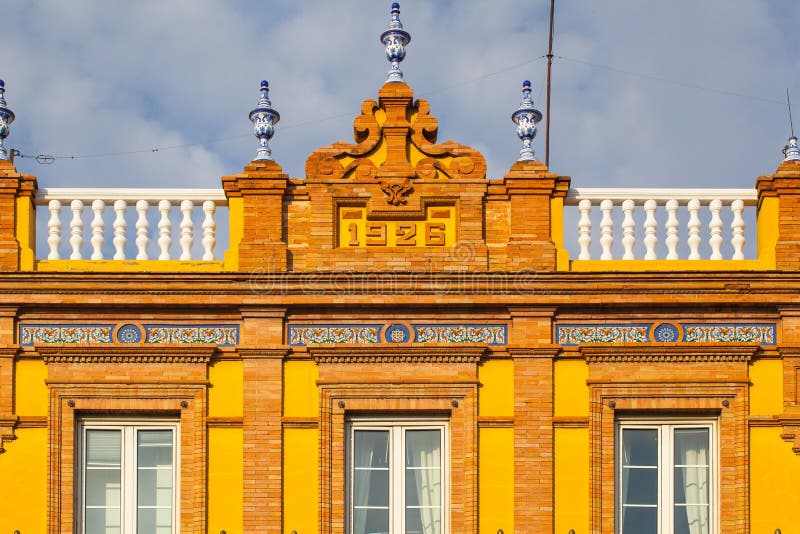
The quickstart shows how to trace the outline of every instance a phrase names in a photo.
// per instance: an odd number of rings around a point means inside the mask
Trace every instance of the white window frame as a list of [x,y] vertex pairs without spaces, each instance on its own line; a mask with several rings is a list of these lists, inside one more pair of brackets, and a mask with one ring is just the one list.
[[621,525],[623,492],[621,492],[623,447],[622,433],[623,429],[658,429],[658,522],[659,534],[668,534],[674,532],[674,519],[672,511],[674,500],[674,429],[704,428],[709,430],[709,529],[711,533],[719,533],[719,467],[720,445],[718,435],[718,418],[681,418],[677,417],[659,418],[619,417],[616,422],[615,435],[615,533],[621,534],[623,525]]
[[122,534],[136,534],[137,492],[136,482],[138,473],[136,438],[137,430],[173,430],[173,492],[172,515],[172,534],[180,533],[180,424],[175,418],[101,418],[85,417],[78,420],[76,433],[75,490],[74,500],[76,509],[77,533],[85,534],[85,482],[86,430],[121,430],[121,441],[121,530]]
[[349,534],[353,533],[353,501],[354,435],[355,430],[368,430],[389,431],[390,450],[389,455],[389,495],[390,509],[389,530],[390,534],[402,534],[405,530],[405,441],[404,436],[406,430],[441,430],[441,517],[442,533],[449,533],[450,499],[450,444],[449,419],[441,417],[413,417],[393,418],[362,416],[350,418],[346,426],[346,460],[345,464],[346,476],[346,527]]

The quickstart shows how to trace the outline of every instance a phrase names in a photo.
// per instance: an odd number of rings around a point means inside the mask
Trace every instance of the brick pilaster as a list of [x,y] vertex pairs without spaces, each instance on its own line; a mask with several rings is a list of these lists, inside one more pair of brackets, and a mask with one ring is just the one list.
[[[22,253],[33,254],[27,242],[21,247],[17,234],[17,228],[26,228],[28,234],[33,233],[32,201],[37,185],[35,176],[25,175],[18,172],[11,162],[4,160],[0,160],[0,271],[15,271],[20,270]],[[24,214],[19,213],[17,199],[26,197],[28,204]],[[27,218],[24,225],[18,219],[22,214]],[[28,241],[31,235],[25,235],[24,239]]]
[[766,197],[778,197],[778,204],[777,241],[775,247],[776,269],[796,271],[800,269],[800,161],[784,161],[778,168],[776,173],[759,177],[756,183],[759,197],[759,210]]
[[288,175],[284,174],[282,168],[275,161],[253,161],[244,167],[243,173],[222,178],[223,187],[229,199],[241,198],[241,207],[231,209],[232,216],[235,209],[240,211],[241,239],[238,243],[231,243],[231,248],[236,247],[238,251],[238,271],[243,272],[259,271],[274,272],[287,270],[287,246],[284,236],[284,196],[289,180]]
[[507,265],[503,267],[508,270],[534,270],[555,271],[557,266],[557,249],[553,235],[554,218],[551,209],[551,199],[565,197],[571,178],[550,173],[545,165],[539,161],[515,162],[502,181],[510,204],[510,236],[507,248]]

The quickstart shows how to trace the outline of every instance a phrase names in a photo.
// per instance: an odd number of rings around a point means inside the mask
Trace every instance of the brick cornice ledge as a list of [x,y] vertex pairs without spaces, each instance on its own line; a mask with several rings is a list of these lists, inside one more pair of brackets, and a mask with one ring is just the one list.
[[289,355],[291,351],[290,347],[279,345],[271,345],[273,346],[250,347],[244,347],[240,346],[236,348],[236,353],[243,359],[282,359]]
[[559,355],[562,350],[561,345],[537,345],[539,346],[531,347],[509,346],[506,350],[511,357],[515,359],[524,358],[554,358]]
[[781,345],[776,348],[781,357],[786,358],[796,358],[800,357],[800,344],[791,344],[787,345]]
[[214,345],[201,345],[183,346],[148,344],[146,345],[84,345],[66,346],[38,345],[34,348],[46,364],[59,363],[185,363],[208,364],[218,348]]
[[486,345],[462,344],[449,344],[441,346],[423,345],[418,346],[394,345],[356,346],[350,345],[332,346],[308,346],[308,353],[317,364],[346,363],[478,363],[487,351]]
[[581,345],[578,350],[588,363],[665,362],[749,362],[760,350],[759,345],[696,344],[692,343],[675,345],[653,344],[619,345]]

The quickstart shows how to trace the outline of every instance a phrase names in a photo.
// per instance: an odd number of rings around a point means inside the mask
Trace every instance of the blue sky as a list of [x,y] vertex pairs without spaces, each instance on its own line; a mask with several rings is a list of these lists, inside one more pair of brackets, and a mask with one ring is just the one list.
[[[7,84],[7,102],[17,115],[8,144],[26,154],[91,155],[135,151],[129,155],[60,160],[48,167],[17,159],[18,170],[38,175],[40,187],[91,186],[220,187],[219,176],[238,172],[254,156],[257,144],[246,116],[257,101],[259,80],[269,79],[273,104],[283,116],[271,145],[276,159],[292,177],[302,177],[306,157],[317,147],[339,140],[352,141],[352,122],[363,99],[375,97],[388,69],[378,37],[388,22],[389,2],[371,0],[301,1],[140,0],[136,2],[75,0],[22,0],[4,3],[0,74]],[[751,187],[758,175],[775,171],[788,130],[784,93],[787,87],[794,93],[800,131],[800,55],[796,41],[800,3],[791,1],[724,0],[617,0],[609,2],[557,0],[555,52],[554,77],[552,109],[551,170],[571,176],[576,187]],[[413,36],[402,67],[417,96],[427,97],[440,124],[440,141],[451,139],[480,149],[488,161],[490,178],[500,178],[517,157],[520,145],[509,117],[519,104],[521,80],[532,79],[537,106],[544,111],[544,88],[549,0],[434,1],[401,1],[403,23]],[[533,144],[540,158],[544,157],[544,128]]]

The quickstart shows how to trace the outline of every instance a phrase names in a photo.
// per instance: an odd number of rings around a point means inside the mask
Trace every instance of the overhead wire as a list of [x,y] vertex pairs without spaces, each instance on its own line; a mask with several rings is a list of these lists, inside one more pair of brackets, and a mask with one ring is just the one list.
[[[33,155],[14,149],[14,157],[32,159],[41,164],[52,164],[59,160],[72,160],[117,157],[161,152],[200,146],[208,146],[240,139],[249,138],[252,134],[248,133],[211,139],[210,140],[184,143],[123,151],[106,152],[91,154],[55,155],[44,153]],[[581,59],[558,55],[553,55],[553,59],[564,60],[630,76],[646,79],[685,88],[771,103],[784,104],[778,100],[695,84],[682,82],[659,76],[636,72],[608,65],[600,64]],[[512,71],[547,58],[545,54],[479,76],[464,80],[420,93],[420,96],[428,97]],[[352,116],[352,112],[343,112],[298,122],[276,126],[276,130],[288,130],[340,118]]]

